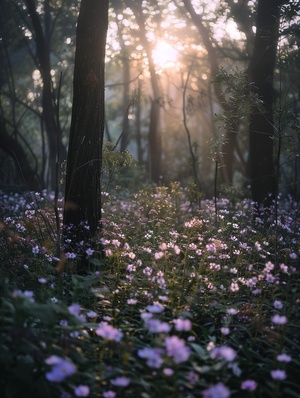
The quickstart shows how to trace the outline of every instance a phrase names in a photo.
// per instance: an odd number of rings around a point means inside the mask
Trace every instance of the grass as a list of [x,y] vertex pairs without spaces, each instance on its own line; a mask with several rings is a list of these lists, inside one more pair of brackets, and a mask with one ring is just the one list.
[[[106,195],[103,210],[103,232],[92,242],[83,242],[74,253],[67,250],[57,258],[55,236],[55,219],[50,197],[41,194],[25,198],[1,194],[2,210],[0,226],[1,325],[0,330],[0,393],[5,398],[25,396],[46,398],[83,396],[111,398],[118,397],[166,398],[299,397],[300,345],[300,316],[299,256],[300,222],[298,205],[288,200],[281,202],[277,220],[271,208],[257,216],[250,200],[218,199],[216,212],[214,201],[202,200],[200,209],[190,201],[188,193],[178,183],[169,187],[148,188],[125,200],[117,200]],[[84,273],[76,272],[83,260],[87,265]]]

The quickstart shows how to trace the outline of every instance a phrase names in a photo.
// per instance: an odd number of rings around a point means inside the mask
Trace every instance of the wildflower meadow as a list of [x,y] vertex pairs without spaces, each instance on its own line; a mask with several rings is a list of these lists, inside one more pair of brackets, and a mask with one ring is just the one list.
[[149,187],[120,199],[103,192],[102,229],[92,242],[80,241],[74,248],[71,235],[68,244],[61,245],[58,239],[63,203],[59,202],[57,212],[53,207],[53,197],[45,192],[25,195],[1,193],[0,236],[1,317],[0,340],[1,397],[10,398],[29,397],[56,398],[83,397],[124,398],[226,398],[231,397],[300,398],[300,317],[299,250],[300,228],[299,205],[286,198],[267,209],[258,209],[251,200],[227,198],[193,201],[187,189],[174,182],[170,187]]

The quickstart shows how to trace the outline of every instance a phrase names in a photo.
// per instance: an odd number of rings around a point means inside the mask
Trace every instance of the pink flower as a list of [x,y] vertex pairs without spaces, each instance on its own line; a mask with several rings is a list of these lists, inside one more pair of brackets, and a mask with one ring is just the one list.
[[230,329],[227,327],[222,327],[220,330],[223,335],[228,335],[230,333]]
[[158,252],[154,254],[155,259],[157,260],[161,259],[164,255],[164,253],[162,252]]
[[172,376],[174,373],[173,369],[169,368],[164,368],[163,371],[164,375],[168,376]]
[[161,251],[163,251],[167,250],[167,246],[166,243],[162,243],[159,247]]
[[181,251],[179,247],[176,245],[174,247],[174,251],[176,255],[179,255]]

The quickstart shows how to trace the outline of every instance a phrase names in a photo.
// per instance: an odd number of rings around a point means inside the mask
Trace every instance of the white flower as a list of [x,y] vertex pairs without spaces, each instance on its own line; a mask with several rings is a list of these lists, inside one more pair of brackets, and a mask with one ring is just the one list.
[[286,316],[281,316],[278,314],[277,314],[272,317],[272,322],[277,325],[283,325],[287,323],[287,319]]

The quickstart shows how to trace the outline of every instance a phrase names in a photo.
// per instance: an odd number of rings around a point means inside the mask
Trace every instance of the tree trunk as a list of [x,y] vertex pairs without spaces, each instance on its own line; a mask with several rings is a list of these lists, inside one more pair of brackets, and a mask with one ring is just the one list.
[[40,188],[40,184],[38,180],[38,177],[35,172],[30,165],[26,154],[24,151],[23,146],[5,131],[5,127],[1,125],[0,130],[0,148],[12,159],[15,164],[19,181],[13,181],[14,186],[27,190],[34,191],[38,191]]
[[250,137],[249,160],[252,196],[252,199],[259,204],[265,203],[270,205],[270,200],[276,195],[276,182],[273,152],[274,133],[273,118],[273,110],[274,94],[273,81],[277,49],[279,31],[280,13],[280,5],[283,1],[273,0],[259,0],[257,14],[256,33],[252,58],[249,69],[250,78],[253,85],[253,90],[263,102],[264,109],[253,108],[250,117]]
[[[216,76],[220,71],[220,67],[216,47],[216,43],[213,43],[212,39],[212,35],[208,26],[206,26],[200,14],[197,14],[192,4],[191,0],[183,0],[185,8],[190,15],[193,23],[197,29],[202,40],[208,56],[208,60],[212,76]],[[232,184],[233,178],[234,152],[238,145],[236,133],[231,131],[226,131],[225,141],[221,149],[223,156],[219,159],[222,166],[221,171],[223,182]],[[231,113],[235,111],[226,103],[222,92],[221,85],[217,84],[213,84],[214,91],[218,101],[222,108],[224,113]]]
[[57,156],[58,150],[63,160],[67,155],[66,149],[62,143],[61,134],[56,118],[56,111],[54,101],[54,95],[52,85],[51,71],[50,54],[50,14],[50,8],[48,0],[45,3],[45,33],[43,30],[41,18],[37,11],[35,0],[25,0],[32,25],[33,30],[35,37],[36,49],[36,53],[39,63],[38,67],[40,71],[43,82],[42,99],[42,117],[46,132],[48,141],[49,159],[48,186],[50,189],[54,189],[57,183],[56,168]]
[[145,19],[141,3],[137,1],[132,1],[130,4],[135,14],[139,29],[141,42],[146,52],[149,65],[149,70],[153,95],[151,102],[150,120],[148,137],[149,139],[149,154],[150,172],[150,176],[153,182],[159,183],[162,173],[162,169],[161,165],[162,161],[162,151],[161,136],[159,131],[160,111],[159,101],[161,96],[159,85],[151,50],[152,50],[147,38],[145,24]]
[[130,99],[130,66],[129,57],[126,50],[126,47],[120,34],[121,45],[122,47],[123,71],[123,114],[122,133],[120,145],[120,151],[123,152],[127,149],[130,140],[129,133],[129,121]]
[[[102,148],[105,123],[104,110],[104,91],[105,49],[108,24],[108,0],[82,0],[78,17],[73,92],[73,103],[67,166],[65,198],[64,227],[76,226],[76,233],[78,240],[86,238],[94,234],[97,230],[101,216],[101,199],[100,178],[102,158]],[[81,227],[86,221],[90,232]]]

